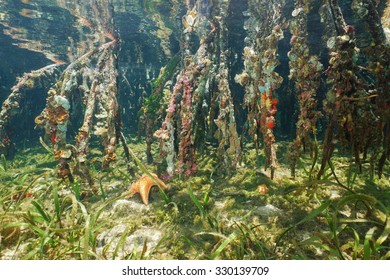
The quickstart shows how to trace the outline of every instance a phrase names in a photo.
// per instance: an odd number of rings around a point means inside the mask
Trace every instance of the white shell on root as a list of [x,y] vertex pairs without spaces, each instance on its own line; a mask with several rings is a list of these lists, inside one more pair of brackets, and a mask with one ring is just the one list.
[[335,45],[336,41],[336,38],[334,37],[330,37],[327,41],[327,46],[329,49],[333,49]]
[[55,96],[54,97],[54,101],[56,106],[62,106],[65,110],[69,110],[70,108],[70,104],[68,100],[65,97],[57,95]]
[[304,9],[302,8],[297,8],[293,10],[292,15],[294,17],[298,16],[301,12],[304,12]]
[[108,133],[108,129],[104,127],[95,127],[94,135],[100,136],[105,135]]
[[338,37],[341,42],[344,43],[350,41],[350,37],[347,35],[342,35],[344,36],[340,36]]
[[195,18],[191,15],[187,15],[185,19],[188,25],[192,27],[193,26],[195,22]]
[[61,154],[61,158],[63,159],[67,159],[71,158],[72,154],[72,151],[68,149],[64,150],[63,150]]

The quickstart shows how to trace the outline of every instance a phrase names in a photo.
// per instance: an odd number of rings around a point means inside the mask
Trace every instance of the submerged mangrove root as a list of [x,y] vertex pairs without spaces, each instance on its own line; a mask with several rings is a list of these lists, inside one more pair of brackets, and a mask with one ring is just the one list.
[[[214,24],[210,21],[211,30],[208,35],[201,39],[201,43],[197,51],[193,56],[189,54],[188,46],[189,37],[186,33],[187,48],[183,50],[185,54],[184,63],[184,68],[177,77],[175,86],[174,86],[166,116],[161,128],[154,133],[155,137],[160,139],[160,155],[166,158],[167,162],[167,173],[171,176],[175,170],[174,168],[175,148],[175,118],[179,118],[178,130],[179,132],[179,164],[177,171],[188,176],[196,172],[197,168],[196,161],[196,153],[194,141],[194,133],[193,129],[195,120],[194,108],[198,108],[196,102],[201,102],[193,98],[196,90],[202,80],[207,78],[207,74],[209,70],[211,62],[210,58],[212,51],[214,38],[217,30]],[[191,12],[183,19],[190,19],[193,24],[193,17],[201,17],[207,22],[204,18],[197,14],[195,10],[191,8]],[[192,31],[193,26],[187,30]]]
[[[231,167],[236,168],[241,155],[241,150],[239,137],[237,131],[234,110],[234,104],[229,87],[228,76],[228,70],[225,66],[221,66],[216,77],[218,81],[218,96],[219,116],[214,121],[217,126],[216,137],[219,141],[219,145],[217,151],[217,155],[222,161],[228,173]],[[227,64],[225,52],[221,52],[221,64],[225,65]]]
[[226,37],[227,30],[223,19],[227,13],[227,4],[220,6],[221,13],[222,17],[219,23],[220,30],[219,35],[219,67],[218,72],[215,78],[218,83],[216,94],[217,94],[216,99],[219,111],[219,115],[214,121],[217,127],[217,130],[215,136],[219,143],[217,150],[217,155],[222,162],[229,175],[231,167],[236,168],[241,156],[241,149],[239,137],[237,131],[235,116],[234,103],[231,91],[229,85],[229,75],[226,42],[227,38]]
[[[377,119],[376,125],[377,129],[370,131],[369,140],[370,145],[366,145],[364,152],[367,153],[368,147],[373,147],[373,154],[370,160],[371,164],[371,169],[374,170],[374,166],[377,159],[379,157],[377,164],[377,174],[380,179],[382,175],[386,160],[390,160],[390,114],[389,110],[390,98],[390,86],[389,82],[390,76],[390,46],[386,38],[379,14],[375,4],[372,0],[354,0],[357,15],[363,17],[370,33],[372,38],[372,45],[366,49],[365,53],[369,59],[368,70],[375,79],[375,90],[370,91],[375,98],[376,108],[373,110]],[[388,3],[387,9],[390,9],[390,4]],[[363,9],[364,13],[358,13]],[[380,152],[383,154],[379,156]]]
[[153,82],[152,87],[152,92],[150,96],[145,100],[140,112],[142,121],[140,121],[140,127],[143,126],[145,130],[145,134],[147,149],[146,147],[147,162],[152,164],[153,160],[151,151],[151,147],[153,140],[153,134],[156,123],[160,120],[163,114],[162,110],[163,110],[165,106],[162,106],[164,95],[164,87],[167,82],[171,80],[180,61],[180,57],[179,52],[170,60],[165,67],[161,69],[158,78]]
[[[75,173],[82,176],[87,179],[88,183],[93,187],[93,182],[86,164],[86,159],[88,151],[88,141],[90,136],[93,123],[92,118],[95,117],[100,121],[94,126],[94,134],[102,137],[105,150],[105,155],[103,159],[103,167],[107,167],[110,161],[115,160],[116,132],[115,119],[118,114],[118,105],[116,99],[117,90],[116,77],[116,63],[115,52],[117,44],[116,41],[112,41],[86,54],[79,59],[68,66],[61,78],[54,87],[49,90],[46,107],[41,114],[36,119],[36,124],[44,126],[46,133],[49,137],[54,149],[55,157],[60,161],[58,167],[58,173],[61,178],[71,178],[71,172],[69,164],[72,157],[76,157],[76,162]],[[66,148],[66,135],[68,122],[70,115],[70,107],[72,96],[75,92],[79,92],[83,96],[86,101],[86,105],[83,124],[76,138],[76,154],[73,154],[71,150]],[[96,61],[95,71],[91,71],[94,61]],[[81,85],[78,81],[82,81]]]
[[[275,141],[273,130],[276,124],[275,118],[277,111],[277,106],[278,100],[273,96],[275,91],[279,88],[283,80],[281,76],[274,71],[279,62],[277,58],[278,46],[278,41],[283,38],[283,32],[279,24],[277,23],[281,15],[280,6],[264,1],[263,5],[259,5],[250,1],[250,11],[256,11],[257,17],[253,14],[253,19],[249,20],[248,24],[248,28],[252,28],[248,38],[252,41],[252,45],[244,48],[244,64],[245,68],[244,72],[235,77],[235,81],[245,87],[246,93],[244,99],[244,103],[248,110],[248,117],[249,133],[256,145],[256,151],[258,147],[259,130],[262,134],[266,159],[265,169],[270,168],[270,177],[274,178],[275,171],[277,167],[277,163]],[[252,20],[256,20],[257,25],[261,27],[252,31],[255,25]],[[276,11],[272,17],[267,9]]]
[[290,71],[289,79],[295,80],[296,95],[299,103],[299,112],[298,121],[296,125],[296,138],[290,146],[287,155],[290,164],[291,176],[295,177],[296,162],[308,145],[313,150],[310,137],[310,132],[316,133],[316,125],[317,119],[321,116],[320,112],[316,110],[317,102],[316,97],[316,93],[319,88],[322,69],[323,68],[317,56],[311,56],[308,44],[307,21],[307,13],[310,12],[305,10],[305,3],[301,0],[296,0],[295,5],[295,9],[293,12],[293,18],[290,24],[290,29],[292,36],[290,42],[291,50],[288,54],[289,59]]
[[[386,118],[381,109],[387,106],[380,102],[386,99],[385,88],[389,89],[375,73],[380,67],[381,75],[389,77],[388,71],[381,66],[384,61],[382,56],[386,57],[385,53],[380,51],[381,46],[375,51],[380,55],[373,59],[375,63],[370,62],[368,68],[377,79],[378,92],[370,90],[368,82],[363,79],[364,75],[360,75],[361,68],[356,65],[359,50],[356,45],[355,34],[355,27],[346,24],[338,0],[328,0],[322,9],[321,16],[326,19],[327,26],[334,24],[333,34],[329,34],[327,43],[330,53],[329,67],[326,72],[328,82],[331,86],[323,106],[328,118],[328,124],[324,144],[321,167],[317,175],[318,180],[323,175],[326,165],[332,157],[335,139],[344,147],[350,146],[355,159],[355,163],[359,171],[362,171],[361,155],[366,156],[368,147],[374,147],[373,157],[377,155],[383,139],[377,128],[381,130],[385,127]],[[373,30],[372,35],[374,42],[378,42],[378,33]],[[371,101],[373,95],[378,95],[375,99],[376,103]],[[371,47],[365,50],[370,53]]]
[[277,99],[273,97],[273,93],[281,84],[283,79],[275,72],[269,73],[270,69],[274,70],[278,64],[277,57],[276,58],[278,40],[283,39],[283,32],[277,24],[266,39],[266,47],[267,49],[264,53],[266,59],[263,65],[263,77],[259,79],[258,86],[259,92],[261,93],[260,118],[260,128],[263,135],[264,147],[266,158],[266,164],[265,169],[270,168],[271,172],[271,179],[273,179],[275,171],[277,167],[277,163],[275,141],[275,137],[273,131],[276,122],[275,118],[277,111]]
[[63,65],[59,64],[53,64],[48,66],[47,66],[29,73],[25,73],[20,79],[19,77],[17,84],[11,88],[11,93],[3,103],[0,113],[0,154],[4,154],[7,155],[12,143],[7,131],[7,126],[10,120],[14,115],[19,113],[20,107],[20,103],[27,91],[32,90],[38,88],[45,88],[58,78]]

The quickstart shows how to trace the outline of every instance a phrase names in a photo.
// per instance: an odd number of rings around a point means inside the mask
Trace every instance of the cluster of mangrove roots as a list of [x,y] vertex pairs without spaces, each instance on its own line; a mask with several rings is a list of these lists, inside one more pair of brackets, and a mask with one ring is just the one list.
[[[140,128],[145,127],[147,161],[153,162],[152,147],[153,137],[160,140],[160,156],[166,160],[166,170],[170,177],[176,172],[190,176],[197,171],[197,151],[203,149],[206,141],[217,142],[217,158],[226,171],[237,167],[241,157],[241,145],[247,133],[251,138],[258,153],[261,145],[265,155],[265,166],[273,179],[277,167],[275,129],[277,122],[278,98],[292,84],[298,106],[296,135],[287,152],[292,176],[295,176],[297,162],[307,148],[315,152],[311,174],[318,156],[316,140],[317,122],[323,114],[327,120],[322,149],[322,160],[316,178],[321,179],[331,161],[335,149],[339,147],[350,151],[358,171],[362,171],[364,162],[369,162],[372,177],[375,169],[380,177],[390,154],[390,115],[389,111],[390,47],[383,28],[376,0],[352,0],[351,10],[359,21],[365,24],[370,42],[369,46],[358,45],[356,27],[347,23],[338,0],[321,0],[319,12],[324,31],[323,42],[329,54],[325,72],[318,56],[312,53],[308,30],[309,14],[314,13],[315,0],[294,0],[294,7],[286,8],[287,0],[249,0],[244,29],[246,34],[243,56],[244,70],[232,79],[232,59],[227,22],[231,1],[192,0],[185,3],[186,13],[176,6],[169,12],[171,24],[175,15],[183,16],[181,22],[177,21],[168,28],[155,5],[147,6],[159,31],[153,31],[160,40],[161,51],[169,60],[151,86],[151,90],[139,113]],[[114,1],[69,1],[57,0],[57,4],[74,15],[84,39],[77,43],[70,38],[67,67],[54,58],[53,54],[47,54],[56,64],[29,73],[20,78],[3,104],[0,114],[0,153],[6,154],[12,145],[6,129],[11,117],[20,110],[19,103],[25,93],[34,88],[47,88],[55,81],[47,93],[46,107],[35,120],[36,124],[44,128],[46,136],[45,141],[52,144],[55,158],[59,161],[57,172],[60,177],[73,180],[73,174],[78,174],[94,185],[87,165],[88,145],[92,134],[101,137],[104,147],[103,168],[116,158],[115,148],[121,135],[121,119],[118,101],[117,60],[119,40],[114,27]],[[283,79],[276,69],[280,62],[280,44],[288,31],[291,35],[289,51],[287,55],[289,67],[288,86],[282,86]],[[233,81],[242,85],[245,92],[243,99],[246,121],[242,131],[237,129],[236,117],[239,97],[231,90]],[[82,121],[73,145],[67,143],[68,126],[72,116],[82,116]],[[170,36],[177,36],[181,50],[174,56],[169,47]],[[321,85],[327,90],[322,112],[318,103]],[[14,39],[18,39],[20,34],[9,31]],[[326,81],[326,85],[322,85],[321,75]],[[384,13],[389,13],[389,6]]]
[[[178,75],[171,94],[166,116],[162,126],[154,135],[161,140],[160,152],[162,156],[166,158],[168,175],[172,175],[175,171],[189,175],[197,171],[196,158],[196,150],[204,147],[201,143],[206,141],[207,137],[218,139],[217,155],[225,171],[236,167],[241,154],[240,142],[236,127],[234,103],[229,83],[229,63],[227,57],[226,37],[227,31],[224,19],[227,15],[228,3],[222,2],[216,5],[215,12],[220,16],[211,18],[210,11],[207,7],[211,7],[212,3],[208,1],[197,1],[192,5],[188,3],[188,12],[183,18],[183,23],[185,30],[182,53],[183,57],[182,61],[183,69]],[[196,33],[200,39],[200,43],[196,52],[192,55],[190,49],[192,44],[191,33]],[[179,160],[178,168],[174,168],[174,160],[176,156]],[[175,148],[176,144],[178,148],[177,155]]]
[[[380,143],[384,143],[384,156],[388,152],[387,135],[389,119],[383,109],[389,104],[388,90],[390,86],[383,81],[381,77],[389,77],[389,70],[388,65],[380,64],[389,59],[389,47],[385,45],[384,36],[379,30],[383,31],[380,24],[380,19],[375,8],[370,0],[365,1],[366,19],[372,35],[373,46],[367,49],[368,54],[372,53],[372,49],[377,49],[378,52],[367,70],[371,75],[375,77],[377,86],[373,87],[368,84],[367,80],[363,78],[360,67],[357,63],[360,51],[356,44],[355,27],[346,23],[338,0],[328,0],[321,9],[321,15],[326,23],[328,37],[327,44],[330,54],[329,66],[326,72],[330,89],[324,103],[324,109],[328,119],[328,124],[325,135],[321,167],[317,176],[320,180],[327,165],[331,165],[330,161],[335,147],[336,139],[342,146],[351,148],[358,171],[362,172],[362,160],[366,160],[368,149],[372,149],[371,170],[374,170],[373,166],[380,150]],[[383,166],[380,158],[378,166],[378,174],[381,175]]]
[[11,92],[7,98],[3,103],[0,113],[0,154],[6,155],[10,152],[12,143],[7,131],[7,127],[13,115],[17,114],[20,108],[20,103],[27,93],[33,89],[41,88],[45,89],[54,81],[59,77],[63,65],[59,64],[53,64],[37,70],[33,71],[29,73],[25,73],[20,79],[19,77],[17,84],[11,88]]
[[[178,132],[179,152],[178,151],[179,165],[176,170],[180,173],[190,175],[197,171],[196,158],[196,153],[194,139],[194,124],[196,121],[194,108],[197,108],[197,105],[202,102],[201,98],[195,97],[204,94],[199,92],[199,86],[208,78],[208,74],[210,70],[212,52],[217,29],[213,23],[208,21],[206,17],[196,12],[195,6],[190,7],[188,13],[182,20],[188,24],[188,33],[185,34],[185,42],[183,64],[183,68],[178,75],[171,94],[166,116],[161,128],[153,134],[161,140],[161,155],[165,157],[167,162],[167,172],[170,176],[175,172],[174,161],[176,157],[175,145],[176,139],[175,129],[177,128]],[[191,42],[190,34],[193,30],[190,28],[202,27],[207,29],[207,25],[211,26],[209,32],[201,41],[200,45],[196,53],[192,55],[189,50]]]
[[[244,103],[248,110],[248,133],[252,137],[257,151],[259,147],[260,132],[262,134],[266,159],[265,169],[270,168],[270,177],[273,179],[277,164],[274,130],[276,123],[276,118],[278,100],[274,96],[275,91],[279,88],[283,80],[282,78],[275,70],[279,63],[278,58],[278,41],[283,39],[283,31],[279,23],[281,15],[280,6],[273,2],[264,1],[261,5],[254,1],[249,1],[249,10],[251,13],[251,17],[247,22],[247,26],[252,30],[248,35],[250,39],[250,44],[244,48],[244,64],[245,68],[244,72],[236,76],[235,80],[243,86],[245,86],[246,93],[244,99]],[[268,11],[273,10],[273,15]]]
[[295,177],[295,172],[297,160],[308,146],[312,151],[318,147],[313,147],[310,136],[312,131],[315,138],[316,130],[316,123],[321,114],[317,109],[317,103],[316,94],[320,85],[320,78],[323,68],[317,56],[310,54],[310,50],[308,44],[307,21],[307,16],[309,7],[304,0],[295,0],[295,8],[292,14],[292,19],[290,23],[290,31],[292,35],[290,41],[291,49],[288,54],[290,70],[289,80],[295,80],[295,92],[299,106],[299,113],[296,125],[296,137],[289,148],[288,155],[292,177]]
[[[55,159],[59,160],[58,170],[58,175],[62,178],[68,178],[72,181],[72,175],[69,164],[72,158],[76,158],[76,163],[75,172],[86,178],[91,185],[93,185],[93,181],[86,166],[86,159],[88,151],[88,141],[90,137],[92,128],[94,129],[94,134],[102,137],[105,150],[105,155],[103,159],[103,166],[108,166],[109,162],[115,160],[115,147],[117,142],[118,114],[118,105],[116,99],[117,88],[115,52],[116,44],[116,40],[103,45],[84,55],[79,59],[69,65],[55,85],[50,89],[48,93],[46,106],[42,113],[35,119],[36,124],[44,127],[46,134],[54,148]],[[76,146],[74,147],[67,145],[67,131],[69,119],[71,112],[71,104],[76,93],[81,94],[84,101],[84,120],[76,138]],[[93,117],[99,120],[93,128]]]
[[[84,54],[69,65],[55,85],[49,90],[45,108],[35,121],[39,125],[44,127],[47,138],[49,138],[54,150],[55,157],[59,162],[57,169],[58,177],[74,180],[70,164],[75,158],[75,164],[73,173],[79,175],[87,180],[90,186],[94,188],[94,183],[87,165],[88,143],[92,133],[102,138],[104,149],[104,156],[102,160],[103,168],[108,167],[109,163],[116,159],[115,149],[119,138],[120,126],[119,106],[117,100],[118,85],[117,80],[117,54],[118,44],[111,21],[113,14],[111,1],[100,1],[90,4],[90,10],[83,10],[86,14],[84,19],[81,7],[85,7],[81,1],[76,3],[79,10],[74,11],[83,22],[93,30],[99,42],[108,39],[112,41],[103,44]],[[71,113],[75,113],[77,109],[81,110],[84,117],[75,140],[75,146],[67,145],[67,132],[68,124]],[[77,104],[80,100],[84,104]]]

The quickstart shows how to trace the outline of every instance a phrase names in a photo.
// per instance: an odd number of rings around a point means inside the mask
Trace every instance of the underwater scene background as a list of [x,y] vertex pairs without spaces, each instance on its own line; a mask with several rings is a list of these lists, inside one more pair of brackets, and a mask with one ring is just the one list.
[[389,259],[390,160],[390,2],[385,0],[128,0],[0,0],[0,200],[0,259],[375,259]]

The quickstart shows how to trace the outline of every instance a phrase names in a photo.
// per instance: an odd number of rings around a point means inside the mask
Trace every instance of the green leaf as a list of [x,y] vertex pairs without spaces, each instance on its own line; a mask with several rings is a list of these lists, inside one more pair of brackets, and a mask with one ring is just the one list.
[[314,218],[320,214],[326,209],[330,206],[331,202],[332,201],[328,200],[321,204],[318,208],[314,210],[310,213],[303,219],[297,223],[292,226],[288,228],[277,238],[276,243],[276,247],[277,247],[280,241],[286,233],[297,226],[310,220]]
[[326,209],[330,206],[331,202],[330,200],[323,202],[317,209],[315,209],[308,215],[303,219],[294,225],[297,226],[314,218],[320,214]]
[[187,192],[189,195],[191,199],[197,207],[199,210],[202,217],[206,216],[205,215],[205,210],[203,206],[200,202],[196,197],[193,192],[191,188],[189,188],[188,187]]
[[34,207],[35,207],[37,211],[42,217],[46,222],[50,223],[51,221],[51,220],[50,216],[47,215],[45,211],[44,211],[42,207],[38,202],[34,200],[34,201],[31,202]]
[[353,194],[343,198],[337,203],[336,207],[338,210],[345,206],[348,203],[352,201],[361,200],[359,201],[364,201],[372,205],[375,205],[377,201],[374,197],[368,195],[360,194]]
[[39,137],[39,141],[41,145],[42,145],[45,150],[51,154],[52,154],[54,153],[52,148],[51,148],[43,141],[42,137]]
[[83,241],[83,245],[82,258],[83,260],[87,260],[88,258],[89,246],[90,236],[90,232],[91,228],[90,225],[91,217],[88,213],[85,206],[82,203],[78,202],[80,208],[83,214],[85,222],[85,229]]
[[236,232],[234,232],[230,234],[222,243],[211,256],[210,259],[216,259],[220,254],[229,244],[229,243],[235,239],[236,239],[237,235]]
[[3,166],[4,171],[8,171],[8,168],[7,161],[4,154],[1,154],[2,168]]
[[377,238],[376,242],[376,246],[382,245],[382,243],[386,241],[387,239],[388,241],[388,237],[390,233],[390,221],[388,218],[386,224],[386,225],[381,235]]
[[210,196],[211,188],[211,186],[204,195],[203,200],[203,205],[204,207],[208,204]]
[[[120,238],[115,248],[112,256],[112,260],[115,260],[116,257],[120,248],[122,248],[123,249],[126,242],[126,238],[127,238],[131,230],[132,226],[133,225],[131,225],[127,227],[120,237]],[[113,241],[112,239],[111,243]]]
[[74,192],[76,198],[79,202],[81,196],[80,187],[80,183],[77,181],[74,182],[70,184],[71,187]]
[[347,230],[351,231],[354,237],[353,256],[352,255],[354,261],[355,259],[356,261],[357,257],[359,248],[360,240],[359,234],[357,232],[354,228],[350,227],[346,227],[345,230]]
[[59,222],[60,222],[61,209],[60,207],[58,193],[58,185],[54,187],[53,188],[53,194],[55,210],[56,215],[58,223]]
[[363,255],[364,260],[369,260],[371,259],[371,255],[374,250],[374,248],[372,248],[373,243],[374,243],[373,237],[375,230],[376,232],[377,227],[372,227],[366,234],[364,242],[364,257]]

